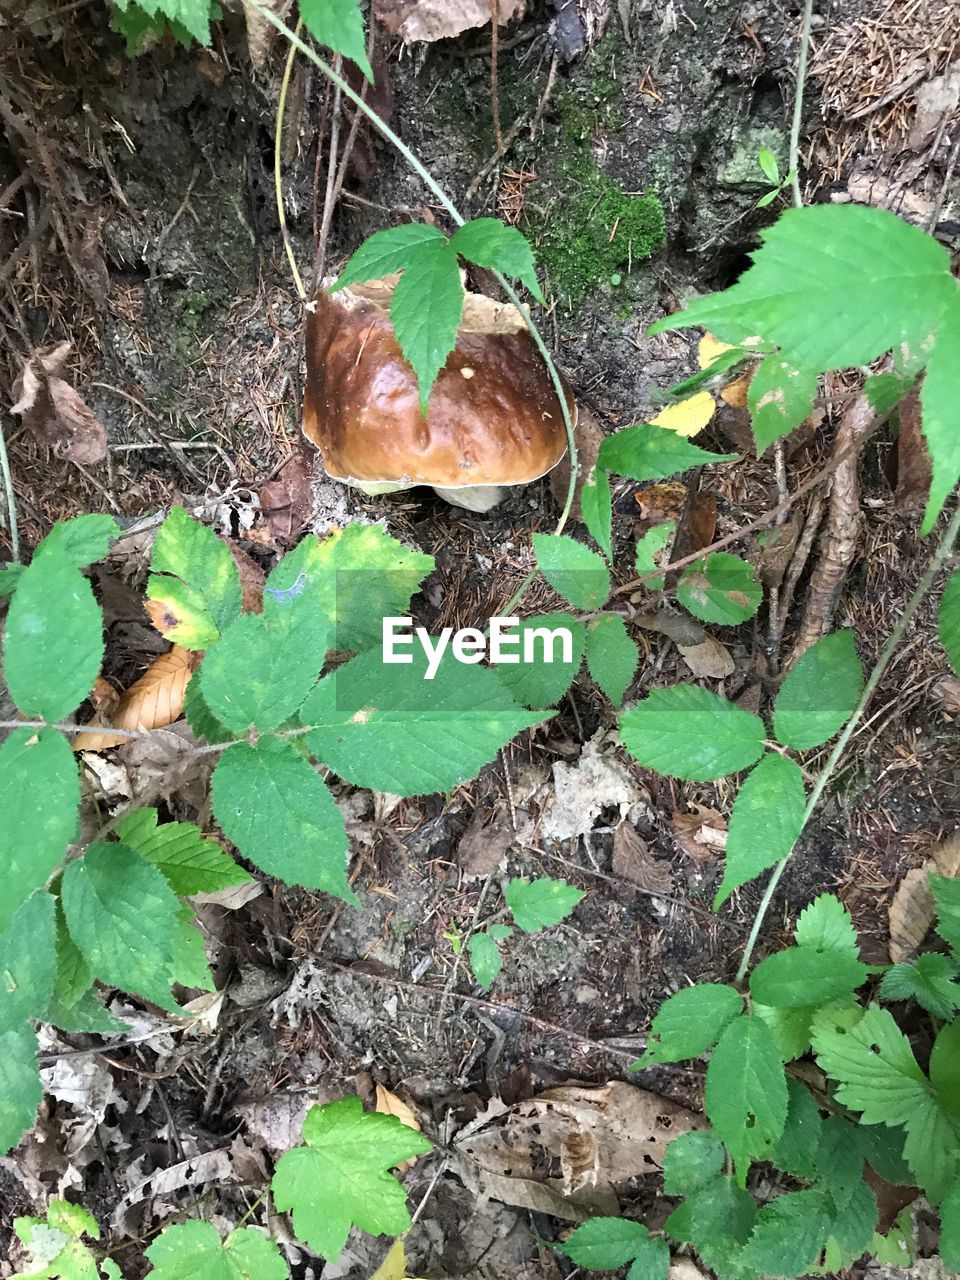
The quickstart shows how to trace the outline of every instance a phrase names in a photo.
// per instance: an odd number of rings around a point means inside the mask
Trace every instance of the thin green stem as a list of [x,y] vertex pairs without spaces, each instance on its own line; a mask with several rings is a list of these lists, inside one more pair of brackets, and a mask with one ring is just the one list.
[[803,203],[799,177],[799,139],[801,126],[804,91],[812,23],[813,0],[805,0],[803,12],[795,95],[790,137],[789,170],[792,177],[793,204],[799,209]]
[[6,495],[12,560],[17,563],[20,559],[20,549],[18,523],[15,497],[2,423],[0,425],[0,472],[2,476]]
[[[960,528],[960,503],[915,590],[888,639],[868,679],[855,709],[817,778],[806,805],[801,830],[808,824],[841,758],[886,670],[914,617],[940,571],[952,553]],[[793,853],[793,849],[775,865],[748,938],[736,980],[742,981],[746,973],[765,917],[778,884]]]

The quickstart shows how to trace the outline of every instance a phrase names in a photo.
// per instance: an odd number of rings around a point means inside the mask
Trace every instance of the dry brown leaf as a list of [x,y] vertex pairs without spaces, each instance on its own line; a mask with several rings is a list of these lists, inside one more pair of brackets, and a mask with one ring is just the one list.
[[[157,659],[137,681],[120,698],[107,726],[98,714],[90,723],[88,730],[104,730],[110,728],[144,731],[167,727],[182,716],[185,690],[198,659],[198,655],[175,644],[168,653]],[[73,751],[100,751],[119,746],[128,740],[108,732],[87,731],[77,735],[73,743]]]
[[301,453],[296,453],[283,468],[277,478],[266,483],[260,490],[260,506],[264,516],[263,529],[272,542],[291,543],[296,540],[308,522],[313,512],[313,469],[307,458]]
[[690,807],[695,811],[690,813],[674,812],[671,821],[677,841],[682,850],[697,861],[704,861],[712,859],[725,849],[727,838],[726,820],[716,810],[696,803]]
[[624,822],[614,831],[612,863],[613,873],[635,884],[642,890],[650,893],[669,894],[673,888],[669,863],[651,855],[647,844],[628,823]]
[[196,903],[213,905],[222,907],[228,910],[237,910],[250,901],[262,895],[264,888],[262,883],[257,881],[249,881],[239,885],[216,891],[191,895],[191,900]]
[[[489,0],[374,0],[374,14],[392,35],[399,34],[405,42],[431,42],[457,36],[467,30],[483,26],[491,21],[492,8]],[[525,0],[499,0],[499,22],[501,26],[512,20],[524,16]]]
[[929,885],[929,875],[934,873],[953,878],[960,876],[960,834],[955,834],[931,849],[929,857],[921,867],[908,871],[900,883],[889,908],[888,923],[890,936],[889,949],[890,958],[896,964],[911,958],[921,946],[935,918],[935,901]]
[[931,694],[940,704],[942,714],[949,722],[960,715],[960,679],[953,677],[947,677],[932,687]]
[[483,827],[480,808],[476,808],[457,848],[456,859],[465,876],[471,878],[485,878],[497,870],[515,839],[508,815],[502,812],[497,813],[489,825]]
[[715,637],[708,635],[701,643],[693,645],[678,644],[678,649],[684,661],[694,675],[699,678],[721,679],[731,674],[735,671],[735,663],[728,649]]
[[25,365],[13,388],[15,402],[9,412],[23,416],[24,425],[57,455],[82,465],[90,465],[103,461],[107,451],[107,437],[105,427],[71,385],[59,376],[72,347],[71,342],[63,342],[55,346],[36,351]]
[[263,570],[257,562],[231,539],[225,539],[239,574],[242,595],[241,606],[243,612],[261,613],[263,605],[263,590],[266,578]]
[[896,454],[896,484],[895,505],[899,513],[910,518],[918,517],[924,511],[931,480],[931,460],[921,428],[920,395],[916,388],[908,393],[898,409],[899,427]]
[[[639,613],[633,616],[632,622],[644,629],[663,634],[678,644],[695,645],[702,643],[707,637],[707,633],[700,623],[685,613],[672,613],[665,608],[652,613]],[[643,593],[639,593],[638,598],[643,599]]]
[[782,581],[791,562],[800,532],[800,525],[795,521],[789,520],[767,532],[763,538],[758,568],[759,576],[764,586],[768,588],[778,587]]
[[598,1175],[599,1150],[595,1136],[588,1133],[574,1132],[567,1135],[562,1142],[560,1161],[564,1196],[570,1196],[586,1186],[596,1186]]
[[687,486],[681,482],[670,480],[649,485],[634,493],[634,500],[638,506],[640,519],[650,525],[660,524],[668,520],[679,520],[684,510],[687,496]]
[[[411,1107],[396,1095],[377,1083],[375,1110],[381,1114],[393,1115],[406,1126],[420,1133],[421,1127]],[[414,1157],[400,1163],[395,1167],[399,1173],[412,1168],[417,1163]]]
[[102,719],[108,720],[115,711],[119,703],[120,695],[116,689],[100,674],[96,680],[90,695],[90,700],[94,708],[96,715]]

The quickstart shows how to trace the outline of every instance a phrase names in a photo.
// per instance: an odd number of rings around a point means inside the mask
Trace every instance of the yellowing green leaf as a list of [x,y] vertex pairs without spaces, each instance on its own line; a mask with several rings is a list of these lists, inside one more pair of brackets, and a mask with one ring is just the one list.
[[147,586],[148,603],[147,610],[155,627],[168,639],[189,649],[204,649],[215,642],[229,623],[241,612],[242,596],[239,574],[229,549],[207,526],[189,516],[183,508],[174,507],[157,532],[151,563],[152,573]]
[[712,394],[703,390],[684,400],[667,406],[654,417],[650,419],[650,424],[675,432],[679,436],[687,438],[695,436],[709,424],[717,410]]
[[747,401],[751,414],[753,431],[758,457],[762,455],[769,445],[792,431],[809,416],[817,390],[818,377],[815,371],[798,368],[775,352],[767,356],[754,371],[747,390]]
[[739,557],[722,552],[717,552],[692,564],[685,569],[677,586],[677,599],[692,614],[703,621],[725,625],[736,625],[752,617],[760,606],[763,592],[753,567]]

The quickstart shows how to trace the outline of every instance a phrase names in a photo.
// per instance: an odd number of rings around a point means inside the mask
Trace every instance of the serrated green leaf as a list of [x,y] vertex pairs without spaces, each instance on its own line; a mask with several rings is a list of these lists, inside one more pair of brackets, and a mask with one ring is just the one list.
[[677,600],[692,614],[703,621],[724,625],[737,625],[755,614],[762,600],[762,586],[756,578],[754,568],[738,557],[722,552],[717,552],[685,568],[677,585]]
[[597,610],[606,603],[611,587],[609,570],[604,562],[596,553],[567,535],[555,535],[534,533],[532,540],[538,568],[550,586],[572,606],[586,610]]
[[189,679],[185,690],[183,709],[185,717],[196,737],[212,744],[229,742],[237,739],[238,734],[229,730],[213,715],[202,694],[199,680]]
[[343,819],[326,786],[291,742],[266,734],[255,745],[240,743],[228,749],[218,763],[212,778],[213,813],[225,834],[249,862],[288,884],[320,889],[356,906],[357,899],[346,878],[348,843]]
[[830,1239],[834,1241],[843,1255],[844,1269],[847,1269],[869,1249],[879,1223],[879,1215],[876,1197],[870,1187],[860,1180],[853,1189],[851,1196],[842,1209],[834,1205],[833,1221],[830,1228]]
[[56,996],[46,1013],[45,1021],[70,1034],[93,1034],[111,1037],[126,1034],[130,1029],[129,1025],[114,1017],[105,1007],[92,988],[82,994],[74,1003],[66,1008]]
[[770,1028],[774,1035],[783,1061],[790,1062],[801,1056],[810,1049],[810,1030],[813,1008],[783,1009],[773,1008],[753,1001],[752,1008],[754,1015],[760,1017]]
[[47,1220],[50,1226],[78,1238],[85,1234],[94,1239],[100,1239],[101,1231],[95,1218],[81,1206],[62,1200],[55,1199],[50,1202],[47,1212]]
[[960,570],[949,579],[943,594],[939,611],[938,626],[940,639],[949,661],[954,671],[960,674]]
[[63,911],[62,903],[57,899],[55,917],[55,959],[56,967],[54,987],[54,994],[57,1010],[69,1010],[91,989],[93,976],[81,953],[69,933]]
[[472,934],[469,938],[467,944],[472,972],[476,981],[485,991],[489,991],[502,969],[502,961],[496,941],[486,930]]
[[169,993],[179,903],[160,871],[148,860],[124,844],[91,843],[83,857],[69,863],[63,875],[61,899],[68,930],[94,976],[105,983],[142,996],[173,1013],[181,1012]]
[[708,1117],[734,1158],[738,1178],[743,1184],[750,1161],[760,1158],[766,1159],[785,1128],[788,1097],[784,1069],[773,1034],[765,1023],[754,1017],[743,1016],[729,1023],[722,1033],[707,1070],[705,1093],[705,1108]]
[[767,957],[752,971],[750,978],[751,996],[761,1004],[776,1008],[800,1008],[828,1003],[847,995],[865,982],[870,970],[857,959],[836,951],[820,951],[813,948],[791,947]]
[[787,1077],[788,1109],[783,1132],[769,1153],[768,1160],[783,1172],[806,1181],[813,1181],[817,1175],[817,1156],[821,1146],[822,1130],[822,1121],[818,1105],[806,1087],[795,1079]]
[[250,882],[252,877],[221,849],[215,841],[203,837],[199,829],[194,824],[169,822],[158,826],[157,809],[143,808],[127,814],[117,826],[117,833],[120,840],[150,860],[164,875],[174,892],[179,895],[216,892],[225,888]]
[[930,1078],[935,1091],[937,1103],[945,1113],[960,1120],[960,1018],[939,1029],[934,1043],[929,1062]]
[[277,1209],[282,1212],[292,1211],[296,1235],[325,1258],[336,1262],[353,1224],[372,1234],[400,1235],[411,1225],[403,1188],[389,1170],[401,1162],[431,1150],[430,1143],[417,1132],[403,1125],[395,1116],[363,1112],[359,1098],[348,1098],[323,1106],[312,1106],[305,1120],[303,1134],[306,1145],[287,1152],[279,1159],[271,1186]]
[[457,254],[476,264],[520,280],[540,303],[545,302],[537,277],[533,251],[528,241],[517,228],[507,226],[497,218],[483,217],[467,222],[455,232],[450,243]]
[[504,892],[505,901],[511,912],[515,923],[525,933],[536,933],[567,918],[585,895],[583,891],[562,880],[544,877],[539,879],[515,878],[509,881]]
[[21,575],[7,614],[3,643],[4,679],[15,704],[25,717],[37,717],[52,723],[67,716],[88,696],[101,666],[104,650],[102,616],[89,582],[61,551],[54,548],[36,557]]
[[860,955],[856,932],[849,912],[835,895],[823,893],[801,912],[795,930],[795,940],[799,946],[825,952],[830,951],[845,955],[852,959],[859,959]]
[[666,1150],[663,1162],[664,1193],[671,1196],[685,1196],[693,1193],[710,1182],[721,1174],[727,1156],[723,1145],[715,1135],[708,1131],[694,1131],[679,1136],[671,1141]]
[[155,24],[160,23],[165,19],[170,25],[172,32],[181,43],[188,46],[193,38],[207,47],[211,42],[209,23],[212,16],[219,16],[219,8],[207,0],[136,0],[137,5],[148,13]]
[[804,1274],[815,1263],[829,1236],[832,1220],[827,1200],[819,1191],[807,1190],[780,1195],[760,1210],[753,1233],[744,1247],[741,1257],[743,1264],[767,1276],[795,1277]]
[[715,911],[736,888],[752,879],[790,853],[803,830],[806,802],[802,772],[792,760],[774,753],[767,753],[747,776],[737,794],[730,818],[724,877],[713,904]]
[[42,1018],[54,994],[56,966],[55,902],[51,895],[39,889],[23,902],[14,914],[8,928],[0,938],[0,1032],[13,1031],[28,1018]]
[[960,1172],[960,1127],[955,1120],[944,1113],[931,1096],[914,1106],[905,1123],[906,1135],[903,1154],[912,1174],[910,1181],[922,1187],[931,1204],[937,1205]]
[[776,223],[762,232],[762,247],[752,255],[754,264],[727,291],[696,300],[688,309],[656,323],[651,332],[702,324],[721,340],[737,344],[757,335],[781,348],[785,357],[801,367],[820,372],[867,364],[902,342],[919,349],[956,293],[949,271],[949,255],[936,240],[884,210],[854,205],[820,205],[785,211]]
[[[654,526],[646,531],[641,538],[637,540],[635,551],[635,566],[637,575],[641,577],[654,571],[666,545],[674,535],[676,523],[673,519]],[[648,590],[661,590],[664,585],[664,578],[660,575],[647,578],[643,585]]]
[[[929,533],[945,503],[960,479],[960,434],[956,429],[956,406],[960,398],[960,375],[956,355],[960,347],[960,284],[951,278],[952,290],[928,362],[920,393],[922,413],[921,428],[930,458],[932,473],[929,495],[921,530],[922,535]],[[936,300],[931,296],[930,307],[935,312]]]
[[812,1028],[812,1043],[819,1065],[833,1079],[839,1082],[836,1097],[842,1104],[863,1113],[862,1122],[866,1124],[886,1123],[895,1124],[903,1123],[917,1107],[930,1100],[930,1086],[918,1065],[906,1036],[901,1032],[890,1012],[872,1003],[860,1020],[850,1027],[836,1018],[833,1025],[816,1019]]
[[747,401],[751,416],[753,433],[758,457],[776,440],[790,433],[809,416],[817,393],[818,379],[816,371],[796,367],[778,353],[770,353],[759,365],[754,372],[747,389]]
[[915,382],[916,378],[895,373],[883,373],[866,378],[863,389],[872,408],[878,416],[883,416],[892,411],[911,389]]
[[842,1210],[847,1207],[858,1185],[862,1185],[864,1160],[862,1152],[855,1138],[855,1127],[850,1121],[838,1116],[829,1116],[823,1121],[822,1138],[816,1157],[817,1179],[823,1189],[827,1190],[835,1207]]
[[166,1227],[145,1252],[152,1265],[150,1280],[223,1280],[285,1280],[290,1273],[276,1243],[254,1228],[237,1228],[222,1241],[216,1228],[208,1222],[193,1220]]
[[461,320],[465,295],[456,254],[449,242],[443,240],[424,243],[409,250],[403,272],[393,294],[390,313],[395,334],[404,356],[417,376],[421,412],[426,415],[429,395],[436,378],[454,347]]
[[118,536],[121,531],[118,523],[113,516],[93,513],[84,515],[65,521],[57,521],[37,549],[37,557],[55,551],[77,568],[83,568],[104,558],[109,548],[110,541]]
[[853,631],[845,630],[826,636],[814,645],[794,664],[781,685],[774,707],[774,733],[781,744],[797,750],[805,750],[821,745],[835,735],[848,721],[855,708],[863,686],[862,668],[857,653]]
[[6,930],[15,911],[34,889],[42,887],[65,857],[68,845],[77,835],[80,788],[76,760],[65,737],[54,729],[18,729],[11,733],[0,746],[0,934]]
[[865,1160],[879,1177],[892,1185],[909,1185],[912,1175],[902,1155],[905,1139],[905,1131],[899,1127],[858,1125],[854,1131]]
[[448,789],[474,776],[515,734],[545,718],[517,706],[494,670],[477,666],[464,666],[445,653],[432,680],[425,680],[426,660],[416,652],[410,665],[387,665],[378,651],[371,651],[351,660],[318,683],[299,712],[302,723],[316,726],[306,739],[312,754],[349,782],[400,795],[428,794]]
[[0,1153],[5,1153],[18,1144],[25,1130],[32,1126],[43,1094],[37,1062],[37,1036],[29,1025],[22,1025],[0,1034]]
[[[524,706],[541,709],[555,705],[569,688],[580,667],[586,641],[585,625],[568,613],[552,613],[523,620],[515,630],[520,642],[515,648],[512,644],[508,656],[520,659],[518,663],[494,663],[493,669],[514,699]],[[570,634],[569,650],[571,661],[563,661],[565,640],[561,634],[555,641],[548,634],[538,637],[539,632],[552,633],[559,630]],[[533,659],[525,662],[527,644],[532,646]],[[552,661],[545,660],[548,653],[553,657]]]
[[895,964],[884,974],[879,991],[880,998],[886,1001],[896,1001],[913,999],[931,1014],[942,1019],[950,1019],[960,1007],[960,985],[955,981],[960,968],[955,960],[939,953],[925,953],[914,961]]
[[929,878],[929,885],[934,898],[936,911],[936,931],[948,944],[956,955],[960,956],[960,879],[931,874]]
[[299,5],[300,16],[306,28],[316,41],[355,63],[370,82],[374,82],[374,75],[367,55],[362,13],[357,0],[300,0]]
[[942,1264],[950,1272],[960,1272],[960,1179],[954,1179],[940,1206],[941,1232],[939,1244],[939,1253]]
[[619,708],[626,692],[634,677],[640,657],[636,644],[628,633],[625,622],[619,615],[607,614],[589,623],[587,630],[587,664],[591,676],[615,707]]
[[591,1271],[612,1270],[628,1264],[635,1258],[647,1254],[652,1241],[645,1226],[627,1219],[611,1217],[596,1217],[576,1227],[563,1243],[562,1252],[578,1266]]
[[721,984],[702,983],[682,989],[665,1001],[653,1019],[650,1038],[643,1055],[630,1069],[641,1069],[660,1063],[679,1061],[699,1056],[715,1045],[726,1026],[743,1013],[743,998],[734,988]]
[[174,507],[157,532],[151,562],[152,573],[147,586],[147,596],[154,606],[153,622],[166,638],[189,649],[204,649],[215,643],[228,625],[241,613],[242,593],[238,571],[227,545],[207,526],[189,516],[183,508]]
[[582,517],[588,532],[602,550],[608,561],[612,561],[612,502],[609,475],[604,469],[595,466],[587,476],[581,492],[580,504]]
[[726,1275],[732,1269],[735,1275],[743,1274],[736,1266],[742,1246],[750,1236],[758,1213],[753,1198],[729,1176],[714,1180],[692,1194],[673,1212],[665,1225],[666,1230],[676,1239],[693,1245],[707,1266]]
[[674,432],[650,423],[640,423],[624,429],[604,439],[598,452],[597,467],[641,481],[665,479],[696,466],[731,461],[737,458],[736,454],[714,454],[699,448]]
[[688,780],[707,781],[750,767],[763,753],[765,728],[758,716],[709,691],[691,685],[676,685],[654,691],[642,702],[621,716],[620,731],[624,745],[639,763],[660,773]]
[[172,981],[184,987],[210,992],[216,989],[208,962],[203,935],[197,923],[194,910],[188,904],[181,904],[177,920],[176,934],[173,949]]
[[367,238],[352,255],[330,291],[334,293],[352,284],[378,279],[403,270],[406,266],[411,254],[424,245],[445,243],[446,237],[437,227],[421,223],[408,223],[375,233]]
[[24,570],[24,565],[12,563],[0,566],[0,601],[11,597]]

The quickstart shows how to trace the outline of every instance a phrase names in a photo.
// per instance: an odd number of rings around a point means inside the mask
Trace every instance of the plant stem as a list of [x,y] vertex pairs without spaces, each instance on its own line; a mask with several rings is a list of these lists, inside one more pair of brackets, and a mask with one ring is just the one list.
[[795,207],[800,208],[803,202],[799,178],[799,138],[802,120],[803,100],[812,22],[813,0],[805,0],[803,12],[795,95],[790,138],[789,171],[792,175],[793,202]]
[[[297,46],[293,41],[291,32],[291,45],[284,69],[278,102],[274,146],[274,181],[279,223],[284,246],[297,292],[301,302],[306,301],[307,296],[303,281],[298,269],[289,234],[283,200],[281,167],[283,134],[283,123],[287,98]],[[299,33],[302,23],[298,20],[296,32]]]
[[[911,622],[941,569],[952,553],[960,528],[960,503],[915,590],[888,639],[867,681],[853,714],[841,734],[816,780],[806,805],[801,830],[808,824],[854,732]],[[765,917],[784,870],[794,851],[792,850],[775,865],[748,938],[736,980],[742,981],[746,973]]]
[[[464,226],[465,220],[444,190],[414,153],[367,102],[299,36],[300,23],[294,31],[271,9],[257,2],[257,11],[288,40],[292,48],[304,54],[341,93],[352,101],[374,127],[399,153],[458,227]],[[533,321],[524,311],[522,303],[517,293],[501,273],[495,272],[495,276],[510,301],[525,317],[530,334],[546,366],[561,407],[570,458],[570,477],[566,501],[555,531],[559,534],[564,529],[572,508],[579,470],[573,420],[560,374],[543,338]],[[285,220],[281,211],[281,224],[289,257],[292,253],[286,234]],[[275,179],[279,185],[279,140],[275,160]],[[295,280],[302,291],[299,274],[294,267]],[[286,96],[281,85],[281,100]]]
[[20,559],[20,550],[18,524],[15,498],[2,424],[0,424],[0,471],[2,475],[7,502],[9,528],[12,560],[17,563]]

